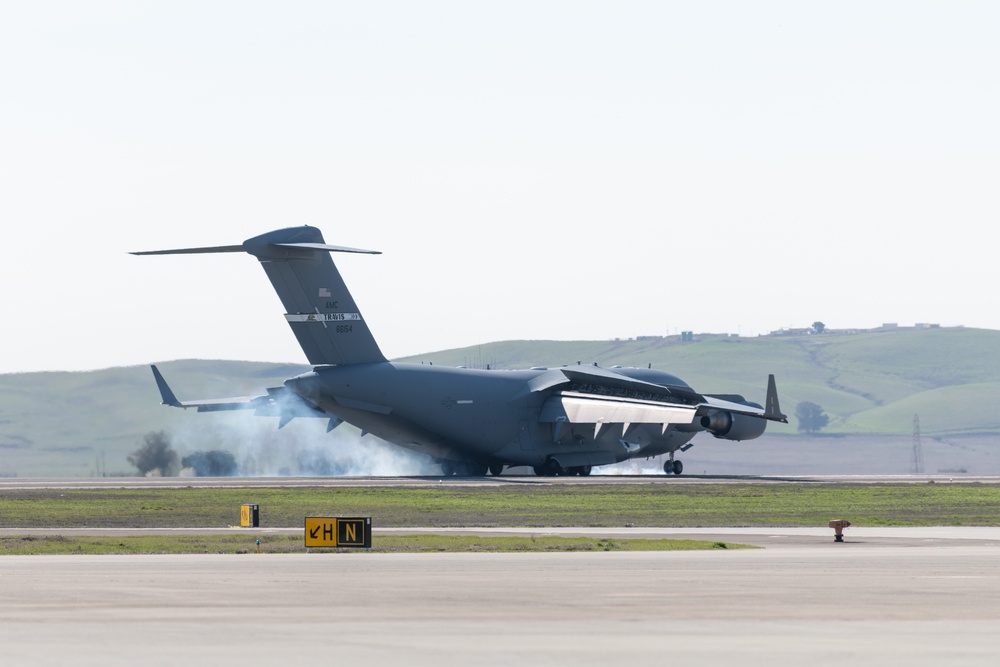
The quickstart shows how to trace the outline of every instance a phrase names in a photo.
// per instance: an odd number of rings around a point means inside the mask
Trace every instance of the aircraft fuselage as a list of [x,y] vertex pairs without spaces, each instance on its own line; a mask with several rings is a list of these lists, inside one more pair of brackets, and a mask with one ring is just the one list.
[[[529,384],[550,370],[481,370],[406,363],[382,362],[378,363],[317,367],[314,371],[286,381],[286,386],[309,404],[382,439],[441,460],[477,461],[483,465],[495,464],[541,466],[552,456],[563,461],[564,467],[614,463],[638,456],[654,456],[677,450],[703,429],[689,421],[664,428],[662,424],[636,424],[633,428],[610,422],[605,429],[596,424],[577,424],[540,421],[543,411],[552,398],[550,392],[528,391]],[[666,373],[641,369],[615,369],[618,374],[640,377],[644,381],[687,387],[676,377]]]

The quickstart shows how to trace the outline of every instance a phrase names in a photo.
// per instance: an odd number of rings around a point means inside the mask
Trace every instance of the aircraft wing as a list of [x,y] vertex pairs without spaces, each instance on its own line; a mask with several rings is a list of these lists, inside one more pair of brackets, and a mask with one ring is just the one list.
[[704,407],[700,414],[705,414],[712,409],[728,411],[737,414],[742,414],[761,417],[770,421],[775,421],[788,424],[787,416],[781,412],[776,387],[775,378],[772,373],[768,378],[768,384],[765,401],[765,406],[761,408],[741,402],[733,402],[730,398],[741,399],[742,397],[735,397],[719,395],[703,395]]
[[285,387],[267,388],[264,395],[185,401],[179,401],[155,365],[150,366],[162,399],[162,404],[174,407],[187,408],[194,408],[199,412],[209,412],[239,410],[254,410],[256,416],[276,416],[281,418],[279,429],[295,417],[317,417],[330,418],[330,415],[310,405]]
[[557,369],[564,379],[559,379],[555,372],[546,373],[544,382],[539,382],[536,391],[555,389],[554,395],[544,404],[540,417],[542,422],[578,424],[661,424],[665,430],[669,424],[691,424],[700,418],[722,412],[788,423],[786,416],[779,411],[774,375],[769,376],[766,404],[766,408],[744,401],[740,396],[702,395],[686,387],[658,384],[635,379],[600,367],[576,366]]
[[670,399],[693,400],[700,398],[699,394],[688,388],[678,386],[657,384],[635,379],[610,370],[594,366],[572,366],[558,369],[573,383],[589,384],[622,390],[654,395]]
[[[787,417],[780,412],[774,376],[769,374],[767,392],[766,407],[762,408],[754,404],[748,404],[741,396],[701,394],[687,387],[657,384],[636,379],[617,373],[612,370],[589,366],[575,366],[557,369],[569,382],[585,386],[589,385],[601,393],[605,390],[619,390],[615,393],[631,394],[651,399],[697,406],[699,415],[715,410],[722,410],[787,423]],[[549,379],[538,390],[557,386],[559,383]]]

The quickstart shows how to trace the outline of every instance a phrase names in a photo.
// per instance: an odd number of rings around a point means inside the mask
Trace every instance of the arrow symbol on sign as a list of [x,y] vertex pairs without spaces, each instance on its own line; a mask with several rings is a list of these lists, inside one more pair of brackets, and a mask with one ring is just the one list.
[[321,527],[316,527],[310,531],[310,538],[315,539],[317,539],[320,528]]

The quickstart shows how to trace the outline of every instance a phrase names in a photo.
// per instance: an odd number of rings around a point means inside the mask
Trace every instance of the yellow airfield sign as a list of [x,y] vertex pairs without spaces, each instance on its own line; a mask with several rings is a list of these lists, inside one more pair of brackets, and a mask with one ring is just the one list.
[[371,518],[315,517],[305,517],[305,547],[338,547],[371,548]]
[[259,527],[259,506],[256,504],[241,504],[240,521],[240,527]]

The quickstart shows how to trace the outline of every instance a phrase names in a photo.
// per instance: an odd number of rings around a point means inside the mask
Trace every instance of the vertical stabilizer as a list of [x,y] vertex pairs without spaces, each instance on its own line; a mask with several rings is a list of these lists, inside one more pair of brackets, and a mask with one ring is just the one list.
[[[325,244],[320,231],[314,227],[304,226],[273,231],[247,240],[241,245],[216,246],[132,252],[136,255],[162,255],[246,252],[258,258],[286,310],[286,317],[311,365],[340,365],[386,361],[330,256],[330,252],[381,254],[377,252]],[[165,385],[158,376],[157,381],[162,393]]]
[[326,245],[319,229],[307,226],[278,230],[247,240],[242,249],[258,258],[286,310],[285,317],[310,363],[315,365],[381,362],[385,359],[331,257],[330,252],[372,252]]

